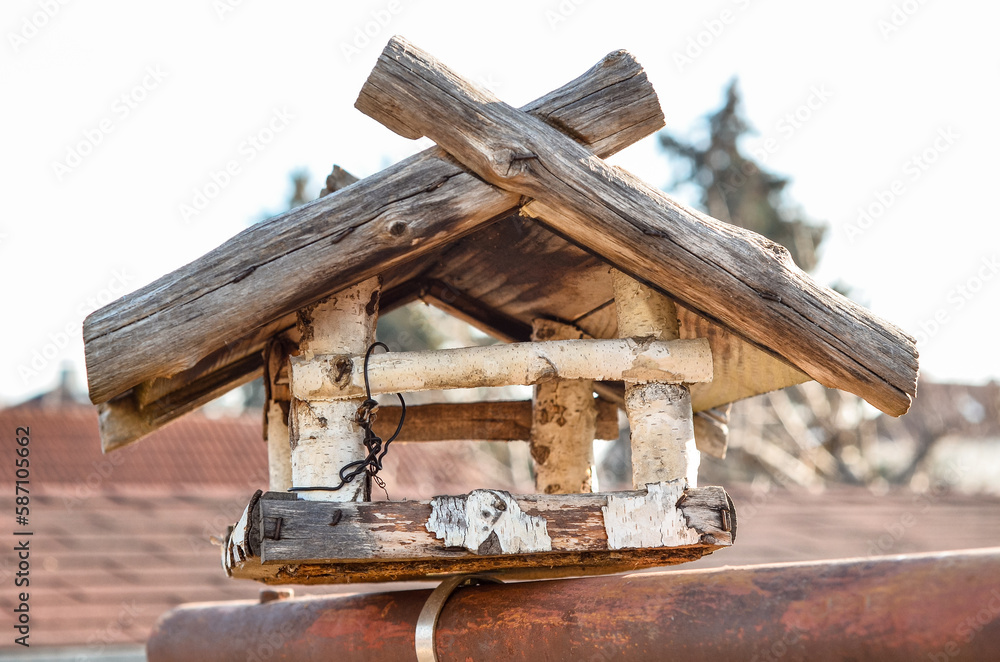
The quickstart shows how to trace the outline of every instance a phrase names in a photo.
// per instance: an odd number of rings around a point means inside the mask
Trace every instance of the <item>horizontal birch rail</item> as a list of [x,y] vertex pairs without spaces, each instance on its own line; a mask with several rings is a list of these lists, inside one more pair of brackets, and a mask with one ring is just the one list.
[[[627,339],[573,340],[518,343],[429,351],[376,354],[370,357],[368,372],[372,394],[517,385],[531,385],[555,378],[644,382],[696,383],[711,381],[713,372],[710,346],[706,339],[677,340],[665,342]],[[364,395],[364,356],[323,355],[311,358],[291,357],[293,397],[306,401],[350,398]]]
[[[95,403],[104,402],[143,382],[184,371],[231,340],[335,292],[431,252],[518,209],[521,196],[492,187],[453,162],[439,148],[431,148],[332,194],[250,227],[206,255],[91,314],[83,323],[90,398]],[[641,66],[626,51],[616,51],[572,82],[524,106],[523,110],[580,140],[596,153],[608,156],[659,130],[665,123],[658,99]]]
[[524,209],[561,234],[704,316],[717,321],[754,344],[779,354],[825,386],[851,391],[890,415],[905,414],[916,391],[917,357],[914,338],[830,289],[820,286],[794,264],[785,248],[755,233],[713,219],[680,204],[622,169],[611,167],[592,152],[542,122],[502,102],[486,90],[469,82],[423,51],[394,36],[378,60],[355,106],[394,131],[405,124],[403,135],[426,135],[476,174],[496,186],[534,199]]

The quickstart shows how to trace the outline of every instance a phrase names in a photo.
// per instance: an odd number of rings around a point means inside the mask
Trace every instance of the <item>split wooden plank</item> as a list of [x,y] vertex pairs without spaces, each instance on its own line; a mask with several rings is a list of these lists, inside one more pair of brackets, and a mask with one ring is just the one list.
[[[405,423],[395,443],[464,440],[491,441],[529,441],[532,422],[532,401],[487,401],[468,403],[445,403],[407,406]],[[595,439],[616,440],[619,433],[617,404],[597,398],[596,403]],[[377,418],[374,428],[383,438],[387,438],[397,427],[401,409],[396,406],[382,406],[377,411]]]
[[265,389],[264,416],[264,427],[263,434],[268,450],[269,490],[275,492],[286,491],[293,486],[289,427],[291,404],[289,355],[298,345],[278,335],[269,342],[264,354],[264,373],[263,378]]
[[[679,490],[672,484],[654,484],[641,491],[566,495],[513,495],[497,490],[477,490],[467,495],[421,501],[329,503],[291,499],[288,494],[267,494],[252,500],[227,542],[225,567],[234,577],[250,576],[270,566],[272,577],[281,576],[295,584],[298,566],[326,566],[326,582],[337,582],[338,569],[368,562],[372,571],[368,578],[348,575],[351,581],[385,579],[376,566],[404,561],[428,575],[465,570],[470,567],[501,569],[512,568],[559,571],[560,566],[579,566],[582,554],[596,560],[595,567],[620,566],[632,559],[639,568],[691,559],[732,544],[737,532],[735,510],[727,494],[720,486]],[[642,547],[629,541],[630,532],[642,527],[661,532],[642,541]],[[302,578],[307,581],[315,575],[305,570]]]
[[[703,339],[677,340],[665,342],[626,338],[603,340],[576,340],[518,343],[416,352],[395,352],[371,355],[368,367],[369,382],[372,394],[478,387],[531,385],[555,378],[567,379],[652,381],[693,383],[712,380],[712,363],[708,341]],[[364,356],[331,355],[303,356],[291,358],[293,396],[302,400],[320,400],[358,397],[364,390]]]
[[736,401],[810,381],[810,377],[784,359],[749,343],[730,331],[679,305],[677,309],[681,338],[708,337],[712,349],[714,378],[710,383],[692,384],[690,389],[693,408],[696,412],[724,406]]
[[[431,252],[513,211],[521,196],[490,187],[434,147],[348,187],[245,230],[210,253],[90,315],[83,324],[90,396],[94,403],[104,402],[144,381],[173,375],[190,367],[231,339],[310,304],[322,297]],[[523,108],[606,157],[659,129],[664,123],[658,100],[643,71],[628,52],[613,52],[581,77]]]
[[[567,494],[592,492],[596,474],[593,445],[597,413],[594,396],[594,380],[571,380],[558,378],[534,385],[531,436],[531,455],[534,463],[536,492],[547,494]],[[590,338],[584,332],[570,325],[546,319],[536,319],[533,324],[532,340],[538,342]]]
[[186,384],[144,407],[140,407],[136,401],[134,392],[130,391],[98,407],[98,420],[103,452],[107,453],[127,445],[147,435],[224,394],[235,387],[253,380],[262,375],[263,363],[261,353],[257,352]]
[[[644,383],[625,379],[625,404],[630,426],[630,435],[633,487],[638,488],[645,484],[680,480],[690,487],[697,487],[700,454],[696,446],[690,390],[686,384],[654,381]],[[621,335],[672,341],[679,337],[679,325],[674,302],[662,294],[615,269],[612,273],[618,319],[618,330]]]
[[785,248],[752,232],[713,219],[680,204],[621,169],[608,166],[601,159],[537,119],[509,107],[487,91],[467,81],[424,52],[395,36],[384,49],[359,98],[358,108],[390,127],[407,126],[406,135],[425,135],[486,180],[501,188],[534,198],[524,209],[563,235],[598,254],[616,266],[757,345],[782,356],[824,385],[853,392],[890,415],[906,413],[916,389],[917,355],[913,338],[832,290],[819,285],[793,264]]
[[696,412],[694,416],[694,432],[695,440],[698,451],[719,459],[725,459],[727,453],[731,404]]
[[[513,342],[529,340],[531,320],[541,317],[568,321],[595,338],[617,337],[617,318],[608,263],[574,245],[534,219],[512,216],[471,235],[451,247],[423,278],[433,279],[433,292],[446,300],[442,304],[432,296],[420,296],[423,300],[463,319],[492,336]],[[680,338],[708,337],[713,350],[714,380],[691,387],[692,405],[696,412],[810,380],[809,376],[772,353],[757,348],[724,328],[679,305]],[[409,287],[422,288],[423,284],[410,282]]]

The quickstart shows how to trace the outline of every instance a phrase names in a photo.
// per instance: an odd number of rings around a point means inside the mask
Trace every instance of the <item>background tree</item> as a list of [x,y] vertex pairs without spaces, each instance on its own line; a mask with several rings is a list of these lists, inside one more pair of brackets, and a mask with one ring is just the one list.
[[[764,473],[777,483],[816,487],[826,482],[869,483],[880,478],[880,472],[865,459],[875,439],[875,427],[859,398],[810,383],[737,403],[732,413],[731,455],[722,464],[707,458],[703,465],[707,480],[747,480]],[[744,114],[738,85],[735,79],[726,88],[723,106],[706,116],[707,139],[689,143],[665,131],[659,134],[660,147],[673,159],[678,171],[672,186],[694,186],[701,206],[713,217],[755,231],[785,246],[798,266],[809,272],[817,266],[819,249],[826,232],[826,225],[809,220],[798,206],[788,200],[786,188],[791,180],[768,171],[742,150],[744,141],[753,131]]]
[[707,116],[708,140],[703,146],[687,143],[664,131],[659,134],[660,144],[667,154],[675,158],[682,172],[672,185],[691,184],[700,192],[700,203],[708,214],[721,220],[753,230],[787,247],[796,263],[804,270],[811,271],[817,264],[817,250],[825,235],[826,227],[807,220],[798,208],[785,200],[785,189],[790,180],[767,171],[742,153],[740,146],[743,138],[752,132],[744,117],[737,83],[734,79],[727,87],[723,107]]

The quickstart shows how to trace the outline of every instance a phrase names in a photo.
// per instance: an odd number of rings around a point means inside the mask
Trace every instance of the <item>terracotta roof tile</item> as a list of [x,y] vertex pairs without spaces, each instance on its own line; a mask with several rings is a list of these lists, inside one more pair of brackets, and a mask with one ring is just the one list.
[[[180,603],[211,600],[256,599],[260,585],[226,578],[219,565],[219,549],[208,541],[238,517],[253,490],[264,485],[246,478],[264,469],[265,454],[256,417],[214,420],[192,414],[122,454],[122,460],[98,480],[87,480],[105,458],[100,455],[94,411],[88,407],[29,412],[12,409],[0,411],[0,429],[12,433],[14,425],[30,424],[32,433],[31,570],[32,645],[104,644],[144,641],[159,615]],[[732,489],[741,521],[737,545],[695,563],[698,567],[866,555],[871,551],[890,554],[1000,545],[1000,519],[995,517],[1000,499],[939,494],[927,504],[908,493],[876,497],[864,491],[832,490],[820,496],[779,491],[760,495],[738,486]],[[386,474],[391,497],[427,497],[437,493],[461,494],[477,487],[516,488],[507,470],[497,461],[468,444],[406,444],[392,450]],[[398,585],[295,587],[297,595],[402,588]],[[9,587],[16,564],[9,551],[0,556],[0,581]],[[909,512],[916,521],[896,538],[886,533]],[[0,591],[0,610],[12,610],[13,591]],[[12,463],[0,462],[8,495]]]

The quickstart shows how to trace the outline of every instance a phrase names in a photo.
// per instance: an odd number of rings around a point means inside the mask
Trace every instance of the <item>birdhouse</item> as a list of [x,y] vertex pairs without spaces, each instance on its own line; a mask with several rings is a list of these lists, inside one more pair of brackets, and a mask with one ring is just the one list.
[[[264,375],[270,482],[255,494],[224,541],[223,564],[229,575],[272,583],[384,581],[487,571],[538,577],[603,573],[689,561],[735,543],[738,515],[724,488],[698,484],[700,453],[725,457],[729,402],[811,380],[857,394],[891,416],[905,413],[915,392],[917,361],[913,339],[856,304],[817,283],[795,266],[784,248],[760,236],[693,211],[603,159],[663,127],[660,104],[641,67],[624,51],[612,53],[579,78],[516,110],[400,38],[391,39],[360,93],[355,107],[405,138],[429,137],[437,146],[241,233],[208,254],[90,316],[84,324],[90,393],[99,410],[105,451],[127,445],[245,381]],[[420,501],[371,501],[371,485],[391,444],[434,439],[529,440],[537,494],[515,494],[487,488]],[[417,352],[385,351],[374,344],[378,315],[414,300],[428,302],[506,342],[497,345]],[[617,410],[627,413],[632,447],[632,490],[594,492],[593,439],[617,435]],[[404,406],[408,392],[517,384],[534,386],[532,401]],[[398,427],[396,439],[373,432],[373,415],[390,431]],[[376,396],[398,394],[401,404],[377,407]],[[513,424],[480,425],[485,410]]]

